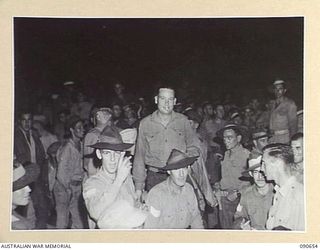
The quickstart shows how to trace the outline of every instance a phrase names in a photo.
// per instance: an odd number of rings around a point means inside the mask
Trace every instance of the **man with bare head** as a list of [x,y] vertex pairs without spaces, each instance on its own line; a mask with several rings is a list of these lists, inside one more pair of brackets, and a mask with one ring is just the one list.
[[143,189],[149,190],[155,185],[163,181],[167,178],[167,174],[158,169],[165,166],[170,153],[173,148],[175,148],[190,155],[199,155],[199,151],[197,147],[193,146],[194,133],[187,118],[183,115],[175,112],[173,108],[176,103],[175,92],[172,88],[164,87],[159,89],[158,95],[154,99],[158,109],[150,115],[144,118],[140,123],[133,167],[133,176],[138,197],[140,197]]

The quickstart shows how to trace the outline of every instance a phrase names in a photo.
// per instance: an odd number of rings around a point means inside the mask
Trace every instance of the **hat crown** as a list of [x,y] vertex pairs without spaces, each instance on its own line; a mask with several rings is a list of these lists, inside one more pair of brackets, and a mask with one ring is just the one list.
[[188,158],[188,156],[184,153],[176,149],[173,149],[167,161],[167,165],[171,165],[179,162],[183,160]]
[[248,164],[249,168],[251,168],[255,166],[257,166],[257,167],[261,165],[262,155],[260,155],[256,158],[253,158],[248,160]]
[[120,134],[115,128],[108,126],[102,131],[98,139],[98,142],[102,142],[112,144],[122,144],[123,142],[122,138]]

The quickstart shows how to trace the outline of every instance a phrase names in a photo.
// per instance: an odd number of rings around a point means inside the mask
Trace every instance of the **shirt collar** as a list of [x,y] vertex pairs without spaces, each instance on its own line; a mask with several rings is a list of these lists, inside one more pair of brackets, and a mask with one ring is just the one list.
[[[152,121],[161,122],[159,115],[159,110],[154,111],[151,115],[151,119]],[[171,118],[170,122],[169,123],[173,121],[175,118],[176,120],[177,114],[175,111],[172,111]]]

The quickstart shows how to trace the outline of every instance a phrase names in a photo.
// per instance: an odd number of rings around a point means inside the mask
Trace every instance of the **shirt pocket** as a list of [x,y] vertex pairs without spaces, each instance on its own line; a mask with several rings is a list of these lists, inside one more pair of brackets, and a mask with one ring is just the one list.
[[175,147],[181,150],[186,150],[185,133],[184,129],[176,126],[173,126],[170,131],[169,137],[172,141],[174,146],[175,145],[177,146]]
[[160,155],[160,152],[163,145],[161,138],[161,134],[160,131],[151,131],[145,134],[146,140],[149,146],[150,151],[151,153],[156,155]]

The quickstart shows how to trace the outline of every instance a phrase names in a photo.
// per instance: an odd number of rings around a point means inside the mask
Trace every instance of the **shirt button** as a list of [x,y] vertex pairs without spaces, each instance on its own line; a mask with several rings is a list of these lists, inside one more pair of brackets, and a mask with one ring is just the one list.
[[165,141],[167,144],[167,139]]

